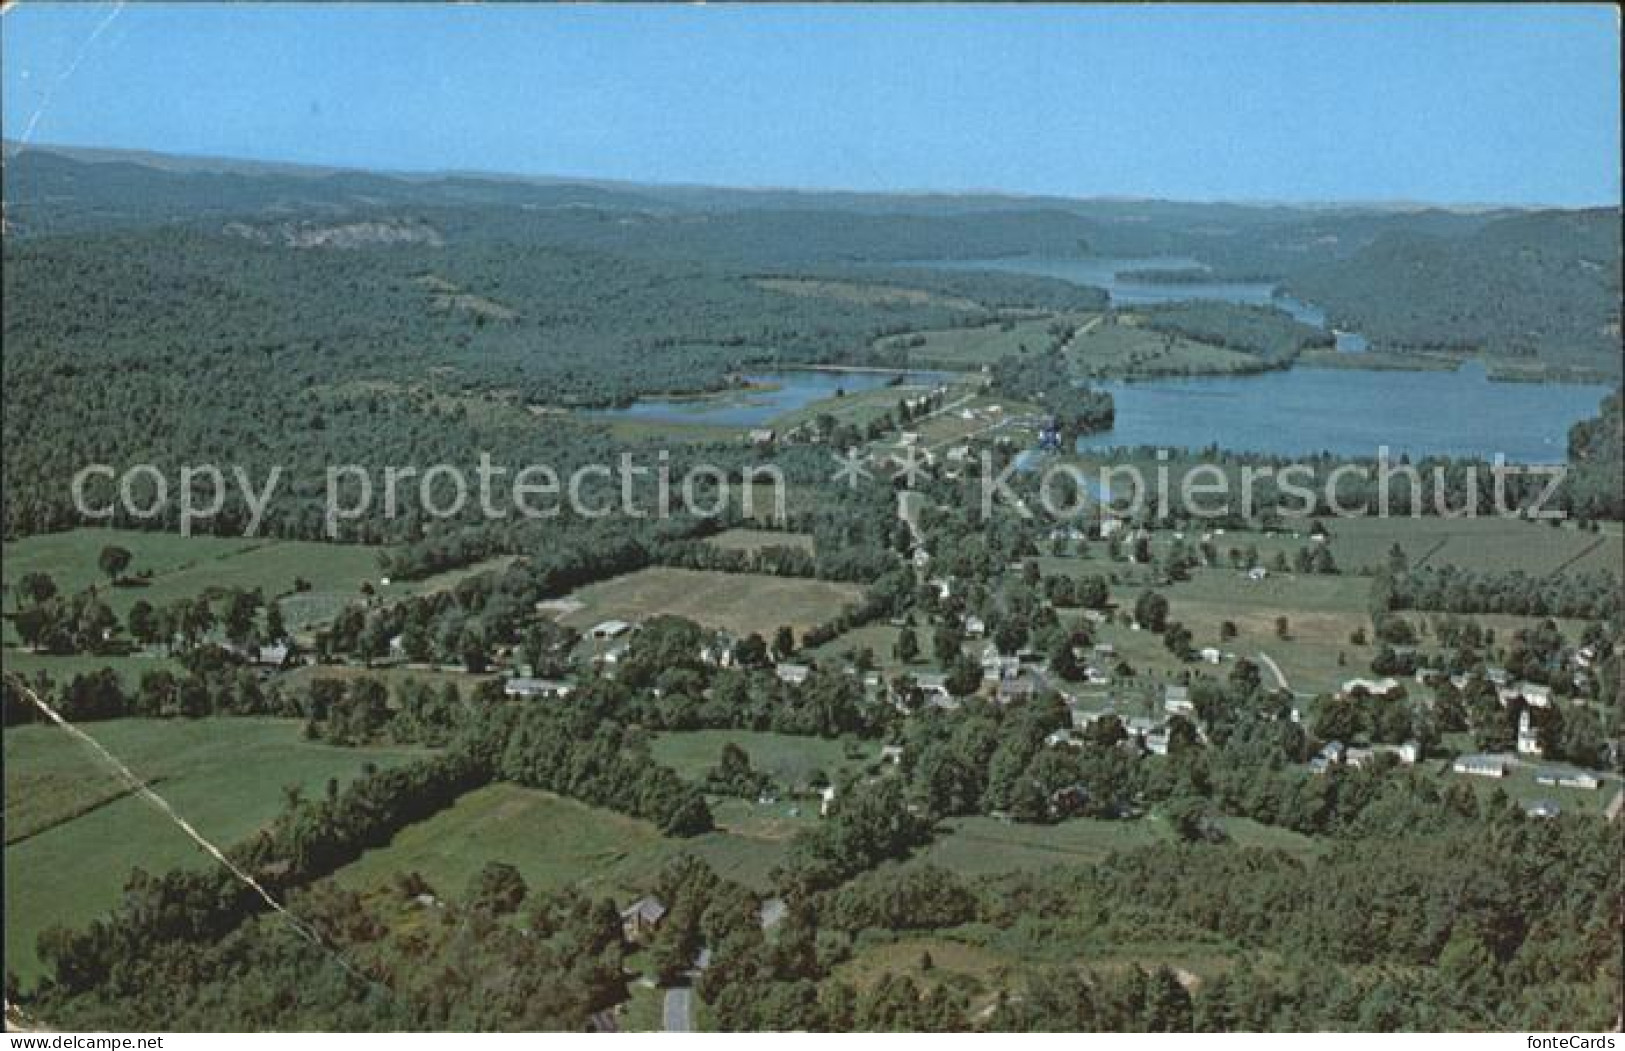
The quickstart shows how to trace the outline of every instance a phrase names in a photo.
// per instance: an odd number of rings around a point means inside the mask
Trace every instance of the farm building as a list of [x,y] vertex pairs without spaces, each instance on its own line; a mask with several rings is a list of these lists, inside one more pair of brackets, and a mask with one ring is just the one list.
[[1190,699],[1189,687],[1181,685],[1169,685],[1164,687],[1163,705],[1164,711],[1168,714],[1188,714],[1194,711],[1194,706]]
[[1506,776],[1508,765],[1506,760],[1498,756],[1488,755],[1467,755],[1456,758],[1451,769],[1456,773],[1472,776],[1479,776],[1501,778]]
[[538,697],[551,697],[562,698],[568,696],[575,688],[572,684],[560,681],[529,677],[514,677],[508,679],[504,685],[504,695],[511,697],[533,698]]
[[1544,768],[1536,772],[1535,779],[1537,783],[1543,785],[1586,790],[1596,790],[1601,786],[1601,780],[1589,772]]

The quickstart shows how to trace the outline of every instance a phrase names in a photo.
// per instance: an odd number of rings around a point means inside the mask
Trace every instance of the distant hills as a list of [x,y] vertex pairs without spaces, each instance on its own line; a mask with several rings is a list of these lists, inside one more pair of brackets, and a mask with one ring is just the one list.
[[1324,308],[1335,326],[1362,331],[1376,346],[1401,352],[1481,353],[1619,374],[1620,209],[1544,210],[1264,205],[972,194],[884,194],[652,185],[478,174],[391,174],[106,150],[19,148],[8,142],[3,167],[4,223],[8,238],[27,238],[180,225],[214,234],[229,228],[278,244],[385,250],[399,240],[379,232],[410,230],[427,243],[528,243],[746,269],[887,264],[1014,255],[1168,257],[1198,260],[1219,277],[1269,280]]

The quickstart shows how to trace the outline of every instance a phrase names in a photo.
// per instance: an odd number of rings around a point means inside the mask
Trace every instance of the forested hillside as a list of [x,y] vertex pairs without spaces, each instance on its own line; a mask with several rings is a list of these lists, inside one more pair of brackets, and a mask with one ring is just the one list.
[[1580,212],[1542,212],[1502,217],[1463,237],[1449,238],[1413,231],[1387,232],[1350,257],[1308,264],[1287,274],[1287,286],[1294,294],[1326,307],[1334,324],[1357,329],[1377,343],[1402,348],[1476,351],[1618,372],[1620,348],[1620,231],[1618,210],[1597,209]]

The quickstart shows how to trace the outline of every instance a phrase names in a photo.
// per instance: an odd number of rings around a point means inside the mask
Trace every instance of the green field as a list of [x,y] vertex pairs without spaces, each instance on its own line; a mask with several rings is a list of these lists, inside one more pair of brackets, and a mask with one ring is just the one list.
[[744,528],[731,528],[708,538],[706,542],[723,550],[752,552],[771,547],[784,547],[809,552],[813,552],[813,538],[810,534],[793,532]]
[[174,673],[180,672],[180,663],[156,653],[138,652],[127,655],[96,655],[92,654],[52,655],[35,653],[9,645],[0,650],[0,669],[32,680],[38,672],[45,672],[57,683],[65,683],[76,676],[107,669],[114,671],[126,687],[135,688],[145,671],[164,670]]
[[[1074,819],[1052,825],[1019,824],[981,816],[950,819],[939,831],[935,841],[905,864],[932,864],[969,876],[1045,870],[1060,866],[1087,866],[1102,861],[1112,853],[1172,840],[1172,832],[1155,816],[1121,821]],[[1299,855],[1315,851],[1314,841],[1290,831],[1264,826],[1246,819],[1226,818],[1219,822],[1235,846],[1285,850]]]
[[[1029,351],[1036,352],[1050,345],[1055,338],[1049,330],[1055,323],[1085,324],[1096,316],[1092,314],[1068,314],[1006,321],[970,327],[938,329],[881,338],[875,345],[878,349],[906,349],[911,367],[965,370],[978,369],[1008,355]],[[915,339],[924,339],[923,344],[914,345]]]
[[[133,795],[81,744],[54,727],[26,726],[7,730],[4,737],[7,838],[5,896],[7,964],[27,980],[39,973],[33,945],[39,932],[53,923],[80,925],[116,904],[132,866],[157,874],[179,866],[210,863],[191,839],[142,798]],[[88,724],[83,728],[167,799],[177,812],[217,845],[238,842],[272,819],[284,805],[284,786],[297,786],[309,797],[323,792],[329,779],[350,780],[368,762],[388,766],[422,752],[404,748],[345,749],[303,741],[299,721],[234,718],[191,721],[122,720]]]
[[1540,577],[1562,570],[1573,572],[1609,572],[1620,576],[1625,552],[1618,523],[1605,524],[1598,533],[1509,518],[1460,519],[1393,517],[1333,519],[1325,523],[1331,533],[1332,554],[1344,571],[1385,563],[1390,547],[1397,542],[1414,565],[1454,566],[1466,569],[1520,570]]
[[1164,841],[1170,838],[1164,827],[1149,820],[1119,821],[1076,819],[1053,825],[1019,824],[982,816],[949,819],[930,845],[915,855],[910,864],[933,864],[971,877],[1027,870],[1034,871],[1049,869],[1058,865],[1083,866],[1101,861],[1113,852]]
[[[778,416],[772,422],[772,426],[784,432],[802,425],[812,423],[822,416],[832,417],[838,424],[850,424],[861,428],[889,413],[894,413],[900,401],[927,395],[940,384],[906,383],[848,392],[838,397],[824,398]],[[968,396],[981,387],[981,380],[976,377],[957,377],[947,383],[948,390],[944,396],[945,404]]]
[[719,832],[689,839],[664,838],[650,823],[570,800],[545,791],[500,782],[467,794],[445,811],[399,832],[387,846],[369,852],[334,877],[342,884],[356,889],[386,884],[401,872],[415,871],[448,896],[462,894],[472,877],[487,861],[498,860],[515,865],[531,888],[573,886],[625,900],[647,888],[666,860],[685,851],[706,859],[721,874],[764,888],[768,871],[782,856],[783,844]]
[[857,772],[878,759],[879,747],[872,742],[829,740],[764,732],[721,730],[703,730],[663,733],[654,738],[653,752],[656,759],[690,781],[703,782],[708,771],[717,764],[724,745],[732,742],[746,751],[755,770],[769,774],[777,784],[793,791],[806,788],[813,774],[820,772],[832,782],[838,781],[843,773]]
[[845,606],[861,599],[862,589],[856,585],[805,579],[653,567],[603,581],[576,591],[569,597],[584,604],[582,608],[562,618],[574,627],[586,627],[611,617],[637,622],[659,615],[675,615],[741,636],[754,632],[769,636],[779,625],[788,625],[800,631],[834,618]]
[[[29,537],[4,544],[4,582],[8,587],[25,572],[41,571],[51,575],[64,595],[96,585],[106,602],[121,619],[139,598],[158,606],[228,588],[261,589],[267,598],[279,598],[286,623],[297,632],[331,618],[346,605],[362,599],[362,584],[372,584],[383,602],[444,590],[475,574],[505,568],[513,559],[499,558],[410,582],[381,583],[378,547],[248,538],[184,537],[171,533],[81,528],[62,533]],[[123,585],[112,588],[97,568],[98,553],[107,545],[123,546],[134,555]],[[295,580],[301,578],[309,584],[308,590],[295,592]],[[151,578],[140,583],[129,582],[148,570]],[[8,620],[6,630],[8,640],[16,639]]]
[[1067,347],[1067,354],[1075,369],[1084,376],[1100,378],[1129,375],[1160,375],[1194,373],[1227,373],[1257,368],[1261,360],[1257,356],[1178,336],[1161,333],[1139,325],[1134,315],[1124,315],[1114,323],[1103,322],[1078,333]]

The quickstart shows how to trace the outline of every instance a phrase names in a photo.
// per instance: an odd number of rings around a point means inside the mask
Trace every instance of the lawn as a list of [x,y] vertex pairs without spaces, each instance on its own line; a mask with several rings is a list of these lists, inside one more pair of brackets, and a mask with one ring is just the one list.
[[754,552],[769,547],[784,547],[812,553],[814,546],[813,537],[806,533],[744,528],[731,528],[708,538],[707,543],[724,550]]
[[335,877],[343,885],[358,889],[386,884],[401,872],[416,871],[438,890],[450,895],[462,895],[474,873],[493,859],[515,865],[531,888],[573,886],[614,897],[623,903],[647,888],[666,861],[679,853],[690,852],[707,860],[721,874],[764,889],[768,870],[783,857],[783,844],[719,832],[686,839],[665,838],[651,823],[570,800],[545,791],[500,782],[466,794],[447,810],[399,832],[387,846],[370,851]]
[[675,615],[741,636],[754,632],[769,635],[780,625],[789,625],[799,632],[833,619],[844,607],[861,599],[862,589],[856,585],[806,579],[654,567],[595,583],[572,594],[570,598],[582,602],[584,607],[562,618],[574,627],[586,627],[611,617],[637,622],[661,615]]
[[1050,327],[1059,322],[1084,325],[1096,315],[1070,314],[996,322],[980,326],[939,329],[882,338],[874,345],[879,349],[906,349],[911,367],[965,370],[975,370],[1011,354],[1041,350],[1054,342]]
[[[179,866],[209,863],[195,843],[145,800],[134,795],[81,744],[53,727],[27,726],[8,729],[4,736],[7,838],[5,899],[7,964],[27,980],[39,974],[33,950],[37,933],[53,923],[80,925],[115,905],[132,866],[157,874]],[[350,780],[369,762],[388,766],[422,752],[404,748],[345,749],[304,741],[298,721],[234,718],[190,721],[124,720],[88,724],[83,728],[145,780],[203,835],[220,845],[241,841],[274,817],[284,805],[284,786],[296,785],[309,797],[323,792],[329,779]]]
[[[285,620],[291,628],[302,629],[329,619],[345,605],[360,600],[362,584],[373,584],[386,600],[445,590],[474,574],[503,568],[513,560],[501,558],[431,576],[420,581],[381,584],[378,547],[255,538],[184,537],[172,533],[82,528],[61,533],[40,535],[4,543],[4,584],[9,588],[24,572],[41,571],[53,577],[61,593],[73,593],[94,585],[121,619],[138,598],[157,606],[227,588],[261,589],[268,598],[280,597]],[[110,544],[128,549],[133,557],[122,585],[112,588],[96,566],[99,551]],[[295,579],[304,579],[310,588],[295,592]],[[151,579],[136,581],[147,570]]]
[[879,747],[872,742],[830,740],[765,732],[722,730],[701,730],[663,733],[654,738],[653,752],[657,761],[672,768],[685,779],[702,783],[708,771],[717,764],[723,747],[729,743],[737,744],[749,755],[753,768],[766,773],[778,784],[790,790],[805,789],[814,774],[821,773],[831,781],[838,781],[843,773],[859,770],[878,759]]
[[1134,315],[1124,315],[1114,323],[1101,323],[1078,333],[1067,348],[1068,358],[1079,373],[1088,377],[1226,373],[1257,368],[1261,360],[1257,356],[1140,327]]
[[1608,526],[1596,534],[1574,528],[1500,517],[1463,519],[1392,517],[1328,519],[1333,556],[1345,571],[1385,563],[1390,547],[1397,542],[1414,565],[1441,566],[1449,565],[1467,569],[1520,570],[1539,577],[1563,570],[1621,573],[1622,545],[1618,526]]
[[113,670],[127,688],[136,687],[145,671],[163,670],[178,674],[181,670],[178,662],[156,653],[138,652],[127,655],[103,655],[85,654],[59,655],[39,654],[15,646],[6,646],[0,653],[0,669],[20,675],[32,681],[37,673],[43,671],[56,683],[65,683],[78,675],[88,674],[105,668]]
[[1165,826],[1149,820],[1116,821],[1076,819],[1053,825],[1017,824],[988,817],[974,816],[949,820],[929,846],[917,854],[910,864],[933,864],[969,876],[993,875],[1024,870],[1044,870],[1058,865],[1084,866],[1099,862],[1114,852],[1169,840]]

